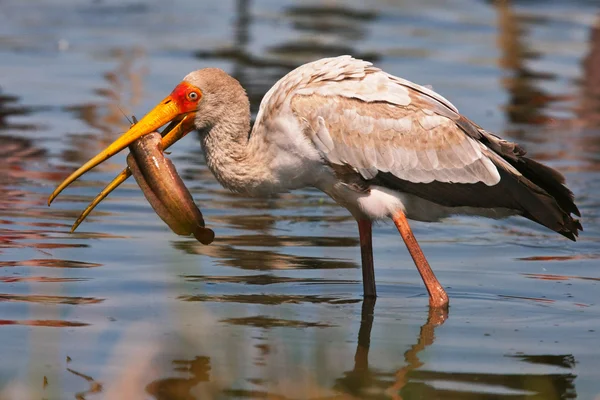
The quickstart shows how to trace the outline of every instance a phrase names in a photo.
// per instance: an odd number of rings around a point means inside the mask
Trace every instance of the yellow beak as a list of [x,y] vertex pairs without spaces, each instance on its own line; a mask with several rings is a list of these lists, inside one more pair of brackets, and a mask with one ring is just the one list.
[[185,116],[177,126],[177,129],[165,130],[166,136],[173,131],[170,141],[177,137],[175,141],[179,139],[193,129],[193,120],[192,115],[187,114],[181,110],[177,100],[176,102],[171,95],[168,96],[155,107],[137,123],[100,153],[95,156],[74,172],[59,185],[50,196],[48,200],[48,205],[69,185],[81,176],[96,166],[105,161],[122,150],[141,137],[157,130],[164,125]]

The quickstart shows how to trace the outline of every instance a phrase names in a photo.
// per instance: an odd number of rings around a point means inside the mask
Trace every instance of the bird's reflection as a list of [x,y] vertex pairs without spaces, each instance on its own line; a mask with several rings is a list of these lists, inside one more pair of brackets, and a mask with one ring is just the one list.
[[[429,312],[429,316],[421,328],[413,346],[405,352],[404,361],[406,365],[397,371],[390,387],[389,372],[372,371],[369,366],[369,351],[374,318],[375,302],[374,298],[363,301],[361,313],[361,319],[355,353],[353,369],[344,373],[342,377],[335,380],[334,392],[349,394],[358,398],[381,398],[383,391],[393,398],[401,398],[393,393],[399,393],[407,382],[406,375],[424,364],[419,360],[418,354],[433,343],[435,338],[434,332],[437,326],[441,325],[447,317],[447,313],[433,310]],[[186,377],[176,378],[158,378],[146,386],[146,391],[156,399],[184,400],[199,399],[193,393],[203,392],[202,383],[208,384],[213,389],[212,394],[218,397],[218,393],[214,392],[215,382],[219,381],[219,377],[211,377],[211,365],[220,361],[203,355],[189,360],[176,359],[172,362],[175,372],[185,373]],[[248,379],[253,385],[264,388],[264,390],[253,390],[242,388],[236,388],[218,385],[220,394],[245,397],[287,398],[292,393],[277,393],[273,390],[272,382],[262,379]],[[294,325],[278,324],[272,325],[268,324],[264,325],[249,324],[249,326],[265,329],[279,328],[284,326],[301,327]],[[328,328],[324,324],[301,325],[306,328]],[[264,343],[256,346],[268,354],[270,346]],[[262,357],[258,367],[268,367],[266,358]],[[315,388],[307,392],[318,393],[325,388]],[[373,395],[373,388],[379,388],[378,395]],[[281,379],[285,377],[275,376],[274,379]]]
[[357,396],[363,396],[368,388],[370,388],[375,378],[369,369],[369,352],[374,315],[375,299],[365,299],[362,304],[361,319],[356,350],[354,358],[354,368],[345,373],[343,377],[336,380],[335,389],[344,392]]
[[[372,342],[371,333],[376,323],[375,300],[366,300],[362,302],[361,316],[352,368],[337,378],[324,375],[307,380],[286,375],[299,365],[280,364],[291,360],[268,356],[279,351],[277,339],[271,342],[265,332],[276,329],[334,329],[331,325],[256,316],[220,321],[242,327],[253,333],[249,343],[241,346],[260,350],[257,360],[249,370],[238,342],[218,347],[226,352],[205,350],[198,354],[196,349],[207,346],[203,341],[194,344],[182,338],[171,341],[162,339],[145,349],[151,356],[138,356],[144,363],[135,363],[115,382],[101,382],[81,372],[68,369],[69,372],[85,379],[90,385],[89,390],[76,394],[82,399],[88,394],[104,391],[108,400],[120,399],[119,390],[126,388],[132,393],[143,391],[157,400],[181,400],[227,398],[305,398],[309,399],[342,398],[379,399],[440,398],[473,400],[509,398],[560,399],[577,398],[574,369],[577,363],[572,354],[508,354],[518,364],[506,373],[441,371],[425,367],[421,354],[435,344],[437,330],[448,318],[447,312],[430,309],[412,344],[394,364],[401,366],[397,370],[381,368],[382,360],[369,358],[370,349],[382,346],[381,342]],[[393,354],[393,344],[387,350],[387,354]],[[301,384],[302,395],[297,394],[298,384]],[[527,363],[527,367],[519,368],[519,362]],[[315,349],[319,349],[325,343],[316,343]],[[302,352],[307,355],[311,351],[303,347]],[[153,377],[151,381],[144,380],[144,376]],[[329,388],[327,383],[331,378],[333,383]],[[257,327],[262,333],[257,337]],[[167,362],[163,370],[163,360]]]
[[369,352],[371,340],[371,333],[374,317],[375,299],[365,299],[362,306],[361,317],[361,322],[358,335],[358,340],[354,360],[354,368],[345,373],[343,377],[336,380],[335,389],[362,398],[381,398],[381,390],[372,390],[377,387],[385,391],[386,395],[392,398],[401,399],[399,394],[407,383],[409,374],[414,370],[423,366],[423,362],[419,358],[419,353],[434,344],[436,328],[444,323],[448,317],[448,310],[429,308],[427,320],[421,327],[415,342],[404,354],[404,366],[394,373],[390,386],[390,376],[389,372],[372,371],[369,367]]
[[[576,376],[571,372],[577,363],[573,355],[536,355],[518,354],[509,356],[527,363],[555,367],[558,372],[537,374],[530,371],[502,374],[469,372],[463,373],[438,371],[421,368],[425,365],[418,355],[434,344],[436,337],[435,330],[449,318],[447,312],[430,308],[426,321],[421,327],[413,345],[404,354],[403,366],[395,372],[381,370],[371,366],[369,360],[369,350],[371,346],[370,334],[373,327],[375,301],[364,301],[353,368],[336,380],[334,388],[338,391],[350,394],[355,397],[367,399],[386,398],[398,399],[417,398],[487,399],[492,398],[504,398],[503,395],[492,397],[485,387],[494,388],[504,387],[509,398],[530,397],[544,399],[569,399],[578,397],[574,383]],[[437,382],[446,382],[447,389],[435,387]]]

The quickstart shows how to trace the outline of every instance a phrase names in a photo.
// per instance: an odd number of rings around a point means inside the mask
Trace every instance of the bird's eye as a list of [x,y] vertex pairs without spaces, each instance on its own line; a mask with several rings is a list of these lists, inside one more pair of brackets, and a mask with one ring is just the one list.
[[188,95],[188,99],[192,101],[196,101],[198,98],[199,97],[197,92],[190,92]]

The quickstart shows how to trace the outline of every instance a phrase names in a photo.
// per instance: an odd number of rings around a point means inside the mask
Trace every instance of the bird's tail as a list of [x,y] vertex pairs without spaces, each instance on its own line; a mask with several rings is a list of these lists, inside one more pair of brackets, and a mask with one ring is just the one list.
[[[578,219],[573,218],[571,214],[582,217],[574,201],[574,195],[565,185],[565,177],[557,171],[525,156],[527,152],[516,143],[505,140],[483,129],[465,117],[460,115],[457,123],[468,135],[480,141],[502,159],[494,161],[512,191],[514,201],[520,205],[524,216],[549,228],[574,241],[583,228]],[[506,168],[505,161],[519,172],[521,177],[510,173]]]
[[575,241],[579,232],[583,230],[580,220],[574,218],[571,214],[580,217],[580,212],[574,202],[574,194],[564,185],[565,177],[557,171],[549,167],[524,156],[514,158],[503,158],[523,175],[514,181],[518,185],[516,193],[524,210],[524,216],[545,226],[570,239]]

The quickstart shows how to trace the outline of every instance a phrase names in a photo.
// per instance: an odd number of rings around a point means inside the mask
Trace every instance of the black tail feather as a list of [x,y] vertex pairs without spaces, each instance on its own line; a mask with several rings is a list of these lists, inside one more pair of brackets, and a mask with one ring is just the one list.
[[566,212],[581,217],[580,212],[574,202],[574,194],[564,185],[565,181],[564,176],[557,171],[534,160],[525,157],[521,157],[518,162],[514,164],[515,168],[531,181],[554,197],[561,208]]
[[[580,212],[574,202],[574,194],[564,185],[565,177],[557,171],[527,157],[521,156],[516,159],[504,158],[521,173],[521,177],[512,177],[514,181],[519,183],[520,190],[514,190],[515,200],[519,202],[523,208],[525,217],[541,224],[574,241],[578,238],[579,231],[583,230],[581,223],[578,219],[574,219],[571,214],[581,217]],[[506,174],[510,174],[507,170]]]
[[544,226],[574,241],[578,235],[578,230],[582,230],[580,222],[563,209],[557,199],[550,193],[538,185],[538,181],[534,181],[530,179],[536,175],[527,176],[521,170],[522,176],[518,176],[500,167],[501,182],[503,182],[504,188],[510,194],[513,199],[513,204],[520,208],[523,216]]
[[574,195],[565,185],[565,177],[557,171],[525,156],[527,152],[516,143],[504,140],[493,134],[482,129],[467,119],[462,116],[459,126],[469,134],[470,130],[465,130],[465,126],[473,124],[479,136],[477,138],[516,169],[522,176],[516,176],[501,165],[496,165],[507,177],[502,179],[511,183],[520,182],[520,190],[512,185],[514,198],[523,208],[524,216],[549,228],[574,241],[583,228],[579,220],[573,218],[571,214],[581,217],[580,212],[574,202]]

